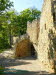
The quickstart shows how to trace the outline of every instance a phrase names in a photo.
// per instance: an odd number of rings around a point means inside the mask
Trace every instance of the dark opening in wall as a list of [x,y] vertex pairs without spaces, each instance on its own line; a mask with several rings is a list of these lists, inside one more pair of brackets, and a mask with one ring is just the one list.
[[53,20],[55,23],[55,11],[53,14]]
[[31,56],[37,58],[37,53],[32,43],[31,45]]
[[56,0],[53,0],[53,4],[52,6],[53,10],[52,8],[53,15],[52,13],[53,16],[53,21],[55,30],[56,28]]
[[45,31],[46,29],[46,23],[45,25]]

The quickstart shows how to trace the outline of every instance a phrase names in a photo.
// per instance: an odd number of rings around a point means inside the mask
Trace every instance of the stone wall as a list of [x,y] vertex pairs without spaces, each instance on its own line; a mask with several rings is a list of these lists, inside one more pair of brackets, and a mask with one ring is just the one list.
[[36,19],[32,21],[32,24],[31,22],[27,22],[27,33],[29,37],[31,42],[34,43],[36,43],[39,35],[39,20]]
[[13,46],[18,40],[19,42],[20,37],[18,36],[13,36]]
[[55,50],[53,41],[55,32],[54,24],[53,17],[53,0],[44,0],[44,4],[43,5],[41,17],[40,24],[40,31],[38,41],[38,47],[36,47],[38,55],[38,58],[41,63],[45,66],[46,70],[54,72],[54,65],[55,67],[54,62],[54,50]]
[[[35,55],[35,58],[37,56],[36,53],[35,49],[36,50],[35,48],[34,50],[34,44],[36,44],[39,34],[39,20],[33,20],[33,22],[32,23],[28,22],[27,25],[27,32],[26,30],[27,33],[23,35],[19,36],[21,37],[17,37],[15,38],[14,36],[14,43],[16,44],[15,47],[15,55],[16,57],[20,57],[33,56]],[[16,40],[17,40],[17,41],[16,42]]]
[[38,58],[37,47],[38,38],[39,36],[40,26],[39,22],[40,24],[40,20],[34,19],[36,20],[34,20],[31,22],[27,22],[27,33],[29,37],[30,41],[35,49],[35,54],[36,58]]

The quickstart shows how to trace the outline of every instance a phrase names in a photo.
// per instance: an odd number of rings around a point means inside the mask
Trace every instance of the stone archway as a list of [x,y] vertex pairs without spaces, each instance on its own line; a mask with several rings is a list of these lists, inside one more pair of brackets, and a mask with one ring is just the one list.
[[15,56],[18,57],[28,57],[28,56],[32,57],[37,58],[37,54],[35,49],[33,45],[33,43],[31,43],[29,39],[25,39],[21,40],[21,41],[17,43],[15,50]]

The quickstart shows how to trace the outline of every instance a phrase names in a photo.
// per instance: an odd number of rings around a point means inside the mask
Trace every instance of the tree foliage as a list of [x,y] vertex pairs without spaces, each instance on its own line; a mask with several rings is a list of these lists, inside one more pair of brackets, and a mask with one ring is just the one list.
[[8,0],[0,0],[0,48],[7,48],[9,45],[8,40],[7,27],[8,24],[6,14],[7,10],[12,6],[12,2],[11,2]]
[[12,6],[14,6],[12,4],[14,3],[9,1],[11,0],[0,0],[0,15],[5,12],[3,11],[6,11],[7,8],[7,10]]
[[30,9],[30,8],[24,10],[17,14],[18,13],[14,10],[9,10],[10,7],[13,6],[13,2],[12,2],[9,0],[0,0],[0,49],[5,48],[7,48],[12,45],[12,41],[11,37],[14,36],[18,36],[26,33],[27,24],[27,20],[28,21],[32,22],[34,19],[39,19],[40,17],[41,12],[35,8],[34,9]]
[[19,30],[19,32],[22,36],[22,34],[26,33],[27,24],[27,20],[28,21],[32,22],[34,19],[39,19],[40,17],[41,12],[35,8],[33,9],[27,8],[29,9],[26,9],[20,12],[20,13],[17,17],[18,24]]

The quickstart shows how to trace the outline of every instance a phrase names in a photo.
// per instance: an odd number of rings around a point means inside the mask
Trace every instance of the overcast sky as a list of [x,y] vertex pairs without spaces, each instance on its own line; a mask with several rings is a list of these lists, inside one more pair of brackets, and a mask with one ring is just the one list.
[[43,2],[43,0],[10,0],[14,2],[14,6],[15,10],[17,10],[19,12],[25,9],[34,7],[38,9],[39,10],[41,10]]

